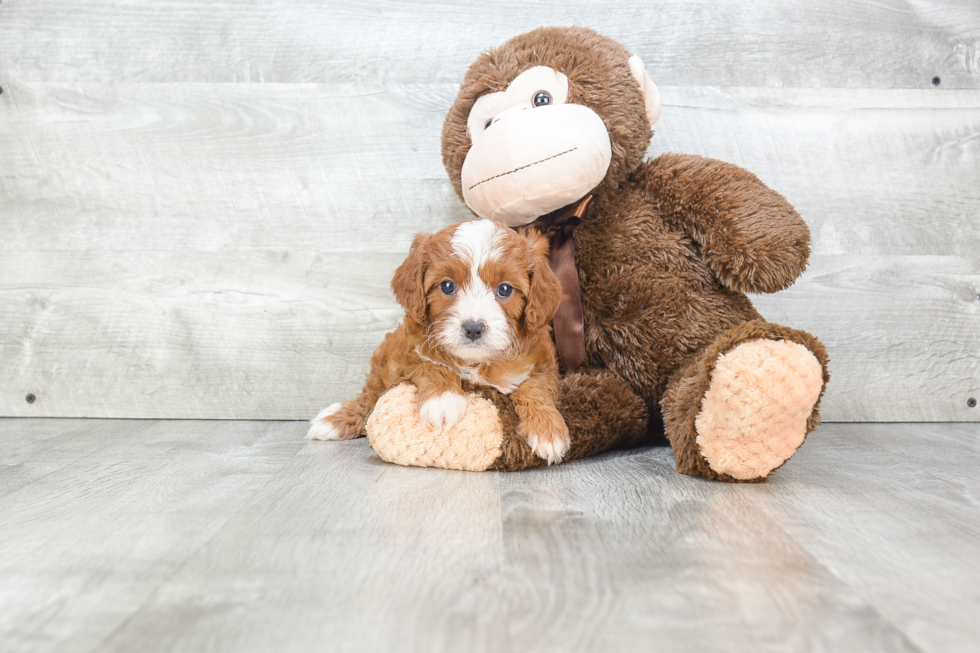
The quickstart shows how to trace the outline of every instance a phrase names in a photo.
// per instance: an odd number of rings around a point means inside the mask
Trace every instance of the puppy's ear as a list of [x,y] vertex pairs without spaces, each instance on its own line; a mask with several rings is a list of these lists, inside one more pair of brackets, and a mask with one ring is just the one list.
[[425,271],[427,266],[427,245],[431,234],[416,234],[407,257],[403,263],[397,268],[391,282],[391,288],[397,301],[404,309],[407,317],[416,322],[423,322],[426,316],[426,300],[424,282]]
[[530,262],[530,271],[529,288],[525,310],[525,323],[529,331],[538,330],[548,325],[553,318],[562,297],[562,291],[559,281],[551,269],[548,255],[550,242],[537,231],[529,230],[522,233],[528,241]]
[[539,230],[532,228],[518,228],[518,233],[525,238],[528,244],[528,250],[532,258],[544,257],[547,259],[550,248],[550,241]]

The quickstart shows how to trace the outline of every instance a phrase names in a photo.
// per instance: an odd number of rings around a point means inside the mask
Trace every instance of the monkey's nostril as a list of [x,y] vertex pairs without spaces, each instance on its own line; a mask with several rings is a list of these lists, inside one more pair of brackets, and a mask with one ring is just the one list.
[[462,326],[465,336],[471,341],[476,341],[482,336],[486,328],[486,323],[474,321],[465,321]]

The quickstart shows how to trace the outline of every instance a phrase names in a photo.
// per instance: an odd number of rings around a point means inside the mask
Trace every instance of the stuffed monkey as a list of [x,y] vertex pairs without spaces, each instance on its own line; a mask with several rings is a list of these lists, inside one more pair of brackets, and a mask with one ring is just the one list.
[[[613,40],[587,28],[543,28],[518,36],[478,57],[467,72],[443,127],[443,162],[457,193],[476,215],[519,227],[532,224],[551,238],[551,262],[565,293],[554,323],[554,333],[565,375],[558,403],[574,441],[566,460],[621,446],[639,444],[661,427],[672,447],[678,472],[724,481],[761,481],[790,458],[819,421],[818,405],[829,377],[825,347],[809,333],[767,322],[755,311],[745,292],[772,293],[791,285],[805,268],[809,253],[809,229],[786,199],[738,166],[693,155],[667,154],[650,161],[644,158],[660,108],[660,97],[642,62]],[[400,385],[381,399],[365,430],[377,452],[390,462],[468,469],[517,469],[542,464],[514,434],[514,417],[506,395],[472,387],[470,410],[451,434],[428,434],[418,427],[413,388]]]

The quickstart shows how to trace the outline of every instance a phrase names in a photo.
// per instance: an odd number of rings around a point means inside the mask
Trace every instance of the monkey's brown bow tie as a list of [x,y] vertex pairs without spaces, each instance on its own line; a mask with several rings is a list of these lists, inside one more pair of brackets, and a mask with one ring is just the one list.
[[550,265],[561,285],[562,297],[553,321],[553,328],[559,357],[566,373],[574,371],[585,361],[584,318],[579,281],[575,261],[575,243],[572,231],[581,221],[593,198],[591,194],[576,202],[539,218],[527,226],[540,231],[550,242]]

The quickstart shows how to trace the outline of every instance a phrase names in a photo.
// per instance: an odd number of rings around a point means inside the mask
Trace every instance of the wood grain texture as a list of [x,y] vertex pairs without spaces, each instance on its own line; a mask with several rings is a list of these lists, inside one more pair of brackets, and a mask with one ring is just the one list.
[[[108,634],[122,625],[145,600],[237,511],[303,446],[295,424],[167,421],[140,425],[100,423],[98,429],[115,442],[6,494],[0,504],[0,637],[5,651],[95,651]],[[23,422],[4,422],[0,434],[0,460],[18,449]],[[51,452],[38,446],[34,455],[21,457],[33,467],[49,464]],[[65,424],[63,434],[69,438],[73,424]],[[119,431],[129,430],[128,436],[118,438]]]
[[188,3],[168,0],[149,4],[135,0],[71,3],[60,0],[5,0],[0,8],[0,80],[72,82],[360,82],[366,79],[388,82],[457,82],[476,54],[517,34],[544,25],[587,25],[615,37],[644,59],[658,84],[721,86],[925,88],[939,75],[944,87],[977,89],[980,85],[980,21],[973,0],[816,1],[731,3],[718,0],[668,0],[626,4],[612,0],[547,0],[530,4],[520,0],[439,2],[400,0],[361,2],[357,0]]
[[[511,626],[515,650],[562,651],[568,641],[581,651],[639,650],[758,651],[916,651],[902,631],[884,619],[860,595],[833,576],[775,521],[761,512],[743,488],[679,476],[673,471],[670,453],[665,449],[641,454],[614,454],[588,471],[574,464],[549,470],[547,480],[528,474],[506,475],[501,482],[509,582],[514,584],[512,614],[520,615]],[[594,550],[601,555],[581,555]]]
[[819,334],[828,349],[832,379],[820,410],[826,421],[980,421],[980,407],[969,405],[971,397],[980,402],[980,258],[949,256],[819,256],[812,257],[810,269],[793,287],[777,295],[753,296],[753,301],[767,319]]
[[[210,649],[269,651],[311,651],[327,646],[331,651],[512,651],[503,626],[508,620],[507,587],[499,582],[503,559],[498,475],[397,467],[381,462],[362,439],[345,448],[305,447],[262,492],[205,546],[120,629],[103,642],[104,651],[156,650],[171,651]],[[296,438],[306,429],[295,424]]]
[[[10,493],[0,503],[0,633],[6,651],[309,651],[606,651],[613,650],[894,652],[953,653],[975,651],[980,570],[980,426],[973,424],[824,425],[812,434],[800,452],[765,485],[726,485],[676,474],[668,448],[638,449],[515,474],[453,472],[399,467],[380,462],[364,441],[302,443],[303,424],[150,421],[144,429]],[[29,464],[42,464],[49,448],[25,455],[24,444],[34,433],[68,437],[78,423],[47,420],[0,420],[0,461],[14,451]],[[131,424],[91,420],[92,432],[114,432]]]
[[[759,502],[759,507],[777,521],[840,580],[857,590],[887,621],[899,625],[913,643],[923,651],[966,651],[977,648],[978,634],[973,624],[980,607],[980,597],[974,589],[980,581],[980,523],[975,518],[980,510],[980,489],[975,468],[980,450],[980,428],[974,424],[861,425],[839,424],[817,432],[801,451],[802,463],[787,465],[778,494]],[[840,545],[845,541],[854,549],[845,552]]]
[[[452,191],[441,162],[439,137],[444,114],[455,95],[455,86],[131,84],[73,86],[11,85],[0,98],[0,189],[5,199],[0,250],[262,249],[337,252],[406,252],[414,231],[437,228],[472,216]],[[812,227],[814,252],[826,254],[974,254],[980,250],[977,216],[980,206],[980,92],[663,88],[665,108],[649,151],[651,156],[667,151],[703,154],[745,166],[792,200]]]
[[97,420],[40,420],[26,418],[5,421],[0,436],[3,440],[2,447],[3,454],[0,458],[0,498],[29,484],[74,464],[87,457],[99,455],[103,450],[124,438],[139,432],[152,423],[147,421],[117,420],[109,422]]
[[[0,392],[12,413],[26,409],[41,415],[78,414],[87,416],[196,417],[223,418],[240,413],[264,419],[283,415],[300,420],[327,398],[361,388],[374,347],[401,320],[401,311],[391,298],[387,283],[402,255],[360,254],[339,255],[316,252],[143,252],[92,257],[85,252],[13,254],[0,260],[1,297],[10,299],[6,316],[10,337],[0,342],[0,355],[8,362],[7,373],[0,377]],[[25,402],[27,393],[35,394],[35,404]]]
[[0,250],[247,250],[260,249],[333,252],[404,252],[416,230],[437,228],[470,216],[449,185],[438,151],[442,117],[456,91],[449,85],[389,88],[371,84],[336,86],[260,84],[103,84],[77,87],[11,84],[0,97],[0,191],[6,199]]
[[[82,253],[60,253],[41,258],[35,253],[10,255],[0,262],[0,276],[11,284],[0,288],[10,324],[23,325],[0,348],[10,372],[0,378],[3,411],[40,416],[60,415],[224,418],[242,414],[257,418],[307,418],[324,405],[352,396],[363,382],[372,350],[402,317],[386,286],[400,255],[337,255],[258,252],[245,254],[197,253],[180,256],[156,252],[118,255],[96,266]],[[831,353],[833,381],[822,404],[825,420],[888,421],[921,419],[977,421],[980,417],[967,401],[980,395],[976,352],[980,352],[980,300],[980,261],[952,256],[817,256],[803,278],[787,292],[753,298],[768,319],[820,334]],[[36,283],[39,276],[57,280],[53,287]],[[37,396],[34,404],[24,402],[27,393]]]
[[652,155],[670,151],[694,153],[736,163],[757,174],[763,181],[789,198],[811,228],[811,250],[818,254],[893,255],[976,255],[980,250],[980,160],[980,92],[708,88],[673,88],[663,90],[666,106],[648,152]]
[[[9,372],[0,377],[0,415],[300,419],[360,388],[370,353],[400,315],[386,287],[415,230],[433,230],[468,216],[444,176],[437,146],[442,117],[455,92],[452,85],[24,84],[0,94],[0,191],[4,195],[0,268],[0,357]],[[980,229],[980,92],[956,91],[668,88],[664,88],[665,111],[649,152],[683,151],[721,158],[747,167],[794,202],[811,226],[814,254],[809,272],[788,292],[755,299],[767,318],[817,333],[829,346],[834,378],[823,406],[826,420],[980,420],[980,409],[968,409],[966,399],[980,396],[978,321]]]

